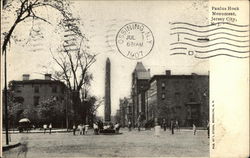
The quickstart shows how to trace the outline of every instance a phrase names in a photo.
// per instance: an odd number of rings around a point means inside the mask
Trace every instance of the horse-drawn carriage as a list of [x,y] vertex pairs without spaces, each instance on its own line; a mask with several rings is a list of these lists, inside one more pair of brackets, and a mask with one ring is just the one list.
[[21,133],[25,131],[29,132],[31,130],[32,126],[30,120],[28,118],[24,118],[20,120],[19,119],[19,124],[18,129],[20,133]]

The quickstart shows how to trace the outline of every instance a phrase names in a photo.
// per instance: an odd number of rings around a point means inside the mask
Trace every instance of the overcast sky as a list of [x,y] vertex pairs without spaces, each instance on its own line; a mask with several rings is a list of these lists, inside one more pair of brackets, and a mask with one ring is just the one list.
[[[193,72],[199,74],[208,74],[209,65],[207,60],[198,60],[191,56],[178,55],[174,56],[170,56],[170,43],[177,42],[177,36],[170,35],[171,22],[177,22],[177,21],[193,23],[203,25],[208,24],[208,12],[207,3],[201,3],[197,1],[188,1],[178,2],[172,1],[162,2],[133,2],[129,1],[125,2],[117,2],[113,1],[107,2],[93,2],[75,1],[72,7],[75,15],[79,16],[83,25],[82,30],[90,39],[89,44],[91,52],[98,54],[96,63],[91,68],[94,78],[92,82],[91,90],[91,94],[95,95],[101,98],[104,97],[105,63],[108,56],[111,62],[111,103],[112,115],[114,115],[119,105],[119,98],[129,97],[131,86],[131,75],[137,62],[141,61],[147,69],[150,69],[152,76],[156,74],[164,74],[165,70],[171,70],[173,74],[189,74]],[[22,75],[27,73],[31,75],[31,79],[44,78],[40,73],[44,73],[43,64],[53,68],[53,63],[50,54],[49,49],[56,49],[58,38],[53,31],[54,27],[46,25],[41,25],[44,39],[37,42],[32,39],[33,47],[28,44],[12,43],[8,59],[9,62],[8,67],[8,80],[18,80],[22,79]],[[152,31],[155,41],[154,47],[149,55],[142,59],[137,61],[126,58],[119,53],[115,45],[115,37],[119,29],[126,24],[132,22],[137,22],[144,23]],[[29,29],[28,25],[19,25],[17,34],[22,34],[23,38],[27,38]],[[52,13],[43,10],[43,14],[49,19],[53,18]],[[103,115],[103,105],[98,110],[98,115]]]

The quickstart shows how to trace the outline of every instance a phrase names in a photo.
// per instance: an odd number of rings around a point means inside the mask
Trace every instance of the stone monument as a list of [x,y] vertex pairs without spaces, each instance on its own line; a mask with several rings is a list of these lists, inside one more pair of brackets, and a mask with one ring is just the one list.
[[110,122],[111,120],[111,102],[110,89],[111,91],[110,86],[110,78],[111,74],[110,71],[111,65],[110,60],[108,57],[106,61],[105,78],[105,101],[104,116],[104,121],[106,122]]

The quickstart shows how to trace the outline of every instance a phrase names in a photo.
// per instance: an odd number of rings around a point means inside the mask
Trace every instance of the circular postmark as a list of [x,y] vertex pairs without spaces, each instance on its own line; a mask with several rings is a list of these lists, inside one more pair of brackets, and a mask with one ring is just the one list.
[[154,38],[152,32],[145,24],[136,22],[132,22],[125,25],[119,30],[116,36],[116,45],[118,49],[119,52],[124,56],[130,59],[137,60],[137,59],[141,59],[149,54],[153,48],[154,44]]

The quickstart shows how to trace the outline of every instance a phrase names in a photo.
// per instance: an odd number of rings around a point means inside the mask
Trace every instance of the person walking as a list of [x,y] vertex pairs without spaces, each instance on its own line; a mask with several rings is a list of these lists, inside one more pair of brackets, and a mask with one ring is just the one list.
[[140,131],[141,123],[141,115],[139,115],[137,120],[138,130],[139,131]]
[[97,123],[93,123],[94,133],[96,135],[100,134],[98,132],[98,127]]
[[196,127],[194,123],[193,126],[193,134],[196,135]]
[[180,131],[180,129],[178,120],[176,120],[175,124],[177,131]]
[[47,124],[45,124],[43,125],[44,133],[45,135],[47,128]]
[[131,121],[129,119],[128,124],[129,131],[131,131],[132,125]]
[[76,125],[74,123],[73,128],[73,135],[75,135],[76,129]]
[[79,135],[84,135],[83,126],[83,124],[80,124],[79,127]]
[[155,134],[154,135],[158,137],[160,136],[160,134],[161,126],[157,123],[159,122],[155,122],[155,128],[154,126]]
[[22,137],[20,141],[20,145],[21,144],[18,150],[17,157],[18,158],[20,154],[24,154],[24,158],[28,157],[27,156],[28,148],[28,140],[27,142],[28,138],[29,137]]
[[210,136],[210,125],[208,119],[207,121],[207,129],[208,139]]
[[115,132],[118,133],[119,133],[120,126],[119,123],[116,123],[115,126]]
[[175,121],[171,120],[171,125],[170,123],[171,127],[171,131],[173,135],[174,133],[174,122]]
[[162,124],[164,131],[166,131],[167,125],[166,121],[167,120],[163,119],[163,124]]
[[52,127],[52,123],[50,123],[49,126],[49,132],[51,135]]
[[88,131],[88,129],[89,125],[87,123],[85,126],[85,135],[87,135]]

